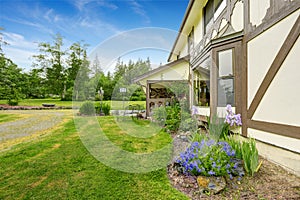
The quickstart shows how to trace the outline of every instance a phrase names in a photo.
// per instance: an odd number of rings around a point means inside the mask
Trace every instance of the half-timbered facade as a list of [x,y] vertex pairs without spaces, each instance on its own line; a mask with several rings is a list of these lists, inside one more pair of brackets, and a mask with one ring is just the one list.
[[300,143],[300,56],[300,0],[190,0],[176,40],[171,51],[168,61],[172,63],[188,55],[190,71],[189,77],[190,91],[190,104],[196,106],[200,115],[206,116],[216,114],[220,116],[224,116],[226,104],[231,104],[234,108],[236,113],[242,113],[242,135],[246,137],[253,137],[260,141],[273,145],[297,154],[298,164],[298,171],[300,167],[299,163]]

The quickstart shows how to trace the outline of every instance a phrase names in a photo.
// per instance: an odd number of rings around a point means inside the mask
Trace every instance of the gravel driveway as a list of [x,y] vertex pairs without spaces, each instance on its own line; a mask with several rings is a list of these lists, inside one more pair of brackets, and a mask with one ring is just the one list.
[[21,114],[24,118],[9,122],[1,123],[0,126],[0,144],[5,143],[9,141],[14,140],[35,134],[36,133],[44,131],[53,127],[59,124],[63,119],[67,112],[58,110],[53,111],[45,110],[11,110],[7,111],[1,111],[0,114]]

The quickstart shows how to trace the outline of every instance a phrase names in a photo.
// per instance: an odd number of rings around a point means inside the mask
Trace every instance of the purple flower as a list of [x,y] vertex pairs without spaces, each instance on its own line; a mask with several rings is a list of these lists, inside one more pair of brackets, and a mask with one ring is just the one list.
[[226,107],[226,110],[228,114],[231,114],[232,112],[232,107],[229,103]]
[[192,106],[192,115],[197,115],[198,113],[199,115],[198,110],[196,106]]
[[224,122],[230,125],[231,126],[238,125],[236,126],[241,126],[242,124],[241,115],[239,114],[234,114],[232,110],[232,106],[231,105],[227,105],[226,108],[226,110],[227,114],[226,114]]
[[207,173],[212,176],[213,175],[215,175],[215,172],[211,170]]

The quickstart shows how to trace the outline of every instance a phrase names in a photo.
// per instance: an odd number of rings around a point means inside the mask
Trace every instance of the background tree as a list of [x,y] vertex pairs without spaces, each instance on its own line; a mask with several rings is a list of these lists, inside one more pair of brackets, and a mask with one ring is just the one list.
[[86,49],[88,45],[84,44],[83,45],[79,42],[72,44],[69,50],[68,67],[66,71],[67,81],[68,98],[67,99],[68,101],[72,97],[72,93],[74,94],[73,99],[76,100],[82,100],[89,96],[88,92],[86,92],[85,88],[87,83],[89,79],[89,62],[87,58]]
[[39,44],[39,48],[40,54],[33,57],[37,60],[36,61],[35,65],[40,67],[43,71],[45,75],[48,92],[50,94],[54,95],[58,95],[63,99],[65,98],[66,90],[66,84],[67,80],[66,73],[66,68],[65,63],[63,58],[66,53],[66,51],[62,50],[63,43],[63,39],[61,35],[60,34],[56,34],[54,38],[54,44],[52,45],[49,43],[45,43],[43,42]]
[[[1,31],[0,33],[0,99],[7,99],[9,104],[12,105],[17,105],[19,100],[22,96],[21,88],[23,81],[24,75],[20,72],[22,71],[15,63],[5,56],[2,49],[3,45],[7,45],[8,43],[3,39]],[[4,29],[0,27],[0,31]]]

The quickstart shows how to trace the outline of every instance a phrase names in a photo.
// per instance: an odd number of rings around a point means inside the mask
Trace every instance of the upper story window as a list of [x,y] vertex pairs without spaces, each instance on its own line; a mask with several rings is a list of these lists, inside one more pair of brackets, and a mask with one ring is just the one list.
[[193,27],[188,37],[188,53],[190,54],[192,49],[194,48],[194,29]]
[[209,0],[205,6],[203,11],[204,15],[204,34],[206,34],[206,33],[212,25],[214,21],[215,20],[217,19],[226,6],[226,1],[228,0]]

